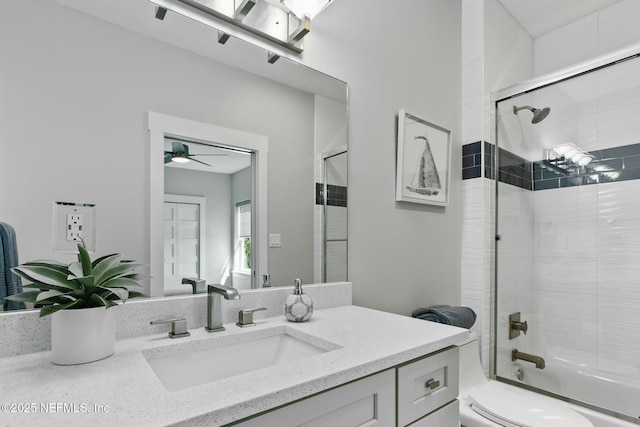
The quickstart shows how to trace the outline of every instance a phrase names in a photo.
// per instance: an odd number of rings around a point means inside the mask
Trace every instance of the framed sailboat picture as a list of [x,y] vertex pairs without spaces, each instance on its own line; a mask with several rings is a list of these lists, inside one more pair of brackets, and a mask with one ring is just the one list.
[[451,142],[449,130],[428,122],[418,117],[408,113],[403,109],[398,112],[397,170],[396,183],[396,201],[400,201],[445,206],[449,204],[449,187]]

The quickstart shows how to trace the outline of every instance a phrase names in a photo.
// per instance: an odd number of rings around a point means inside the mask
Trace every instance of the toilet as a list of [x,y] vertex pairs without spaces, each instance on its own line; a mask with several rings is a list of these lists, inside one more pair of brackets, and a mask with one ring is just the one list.
[[480,363],[478,336],[472,332],[468,341],[460,346],[460,388],[459,392],[460,408],[460,422],[462,427],[593,427],[592,423],[582,415],[554,399],[500,382],[486,379]]

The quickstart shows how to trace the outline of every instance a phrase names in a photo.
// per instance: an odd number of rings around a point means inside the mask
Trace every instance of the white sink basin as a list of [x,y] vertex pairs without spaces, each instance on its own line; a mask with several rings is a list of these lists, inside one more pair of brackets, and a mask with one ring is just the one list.
[[287,327],[278,327],[268,329],[191,341],[142,351],[144,356],[156,375],[167,390],[174,391],[211,382],[319,354],[340,348],[340,346]]

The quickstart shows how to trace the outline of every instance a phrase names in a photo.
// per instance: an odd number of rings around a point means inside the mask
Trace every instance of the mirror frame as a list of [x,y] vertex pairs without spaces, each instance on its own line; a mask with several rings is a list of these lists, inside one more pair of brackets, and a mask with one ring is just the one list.
[[164,297],[164,241],[163,237],[164,169],[164,145],[165,137],[178,137],[212,143],[219,146],[245,150],[252,153],[252,202],[253,206],[252,223],[252,234],[256,250],[252,250],[252,288],[255,288],[256,279],[268,271],[267,224],[267,172],[268,140],[266,136],[250,133],[150,111],[147,114],[149,158],[149,247],[150,264],[149,268],[151,277],[147,292],[150,297]]

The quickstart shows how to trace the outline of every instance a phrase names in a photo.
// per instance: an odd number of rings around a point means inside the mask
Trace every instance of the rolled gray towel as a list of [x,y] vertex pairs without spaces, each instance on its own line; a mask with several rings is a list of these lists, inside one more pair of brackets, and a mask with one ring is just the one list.
[[470,329],[476,321],[476,314],[471,308],[467,307],[457,306],[453,307],[448,305],[435,305],[427,307],[415,309],[412,313],[412,317],[420,319]]

